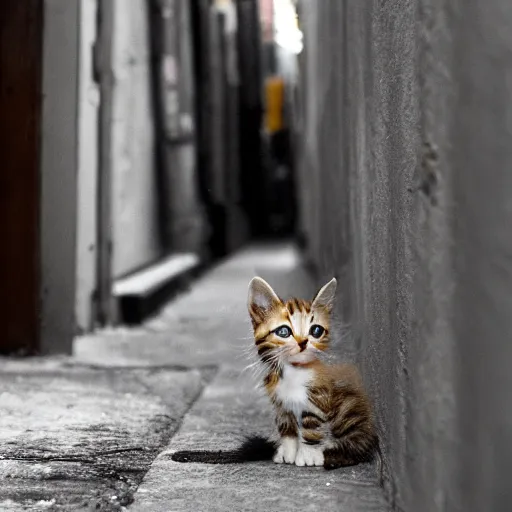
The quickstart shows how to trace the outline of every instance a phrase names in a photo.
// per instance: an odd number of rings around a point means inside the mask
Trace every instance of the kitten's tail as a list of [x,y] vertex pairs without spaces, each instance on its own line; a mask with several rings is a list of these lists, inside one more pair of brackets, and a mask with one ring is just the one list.
[[171,459],[176,462],[220,464],[228,464],[271,460],[277,448],[276,443],[259,436],[252,436],[246,438],[242,445],[238,449],[227,451],[206,451],[202,450],[194,451],[181,451],[173,453]]

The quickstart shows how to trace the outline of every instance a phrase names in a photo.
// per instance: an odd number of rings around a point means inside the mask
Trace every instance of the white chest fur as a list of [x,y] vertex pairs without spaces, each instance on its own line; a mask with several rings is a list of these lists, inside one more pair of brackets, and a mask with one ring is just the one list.
[[283,405],[284,408],[294,413],[299,419],[303,410],[307,409],[308,401],[307,387],[313,376],[313,370],[286,365],[283,370],[283,374],[276,388],[276,395]]

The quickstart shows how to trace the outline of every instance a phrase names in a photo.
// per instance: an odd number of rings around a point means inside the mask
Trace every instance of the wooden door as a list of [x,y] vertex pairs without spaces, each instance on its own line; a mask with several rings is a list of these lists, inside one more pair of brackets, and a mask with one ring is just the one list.
[[40,273],[39,264],[40,186],[39,171],[41,99],[43,0],[1,0],[0,5],[0,353],[19,352],[32,353],[37,351],[39,332],[39,307]]

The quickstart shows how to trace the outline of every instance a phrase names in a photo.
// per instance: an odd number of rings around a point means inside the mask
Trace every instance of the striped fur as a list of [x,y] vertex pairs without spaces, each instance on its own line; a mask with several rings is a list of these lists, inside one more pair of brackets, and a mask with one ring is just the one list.
[[294,463],[299,466],[310,465],[322,465],[328,469],[352,465],[371,460],[378,448],[378,440],[375,430],[369,401],[364,391],[358,371],[353,365],[327,365],[318,359],[319,354],[329,347],[330,316],[335,295],[336,283],[334,279],[322,287],[311,302],[295,298],[283,302],[262,278],[253,278],[249,288],[248,307],[254,331],[256,349],[265,368],[264,386],[276,411],[276,422],[281,441],[273,460],[278,463]]

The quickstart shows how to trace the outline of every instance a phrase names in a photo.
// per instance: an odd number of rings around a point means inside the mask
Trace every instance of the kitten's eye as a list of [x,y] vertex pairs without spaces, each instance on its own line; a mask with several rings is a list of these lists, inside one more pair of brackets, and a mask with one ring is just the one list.
[[318,325],[313,325],[310,329],[310,333],[313,337],[317,339],[321,337],[325,331],[325,330],[322,326]]
[[287,326],[283,325],[283,326],[278,327],[274,332],[276,335],[282,338],[288,338],[292,333],[291,334],[291,329]]

